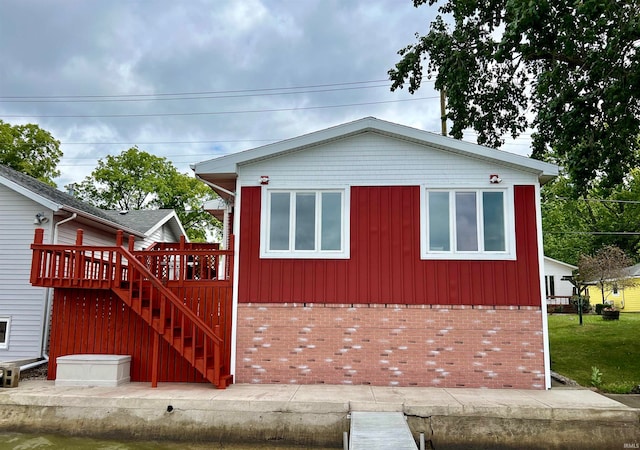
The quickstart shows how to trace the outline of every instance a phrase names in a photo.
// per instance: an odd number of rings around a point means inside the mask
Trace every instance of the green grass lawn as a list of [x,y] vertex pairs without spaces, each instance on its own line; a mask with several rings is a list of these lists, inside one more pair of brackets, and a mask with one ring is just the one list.
[[618,321],[604,321],[600,315],[583,315],[583,326],[579,325],[578,315],[548,315],[550,345],[551,369],[560,374],[574,380],[583,386],[592,386],[592,368],[596,367],[601,373],[601,384],[597,387],[604,392],[619,393],[629,393],[634,386],[640,385],[640,314],[628,313],[621,313]]

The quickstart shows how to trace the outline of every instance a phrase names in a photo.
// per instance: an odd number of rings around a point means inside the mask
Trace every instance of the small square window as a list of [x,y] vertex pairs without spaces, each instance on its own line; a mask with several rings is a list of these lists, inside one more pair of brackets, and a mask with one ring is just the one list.
[[6,317],[0,317],[0,349],[4,349],[8,348],[8,344],[10,324],[10,319]]

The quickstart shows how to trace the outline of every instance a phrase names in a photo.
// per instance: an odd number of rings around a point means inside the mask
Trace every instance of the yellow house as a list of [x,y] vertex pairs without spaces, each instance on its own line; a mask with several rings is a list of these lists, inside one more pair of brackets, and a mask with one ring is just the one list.
[[[635,279],[636,284],[632,286],[627,286],[623,288],[605,289],[604,294],[606,303],[612,303],[623,312],[640,312],[640,263],[625,269],[628,273],[629,278]],[[599,286],[593,285],[588,288],[591,306],[593,307],[597,304],[602,303],[602,293]]]

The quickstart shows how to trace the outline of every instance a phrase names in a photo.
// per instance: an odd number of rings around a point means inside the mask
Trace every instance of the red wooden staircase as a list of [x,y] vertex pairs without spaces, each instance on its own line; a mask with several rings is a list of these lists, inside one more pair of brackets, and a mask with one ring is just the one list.
[[[230,345],[232,304],[233,250],[220,250],[216,244],[186,244],[183,238],[179,244],[158,243],[146,250],[134,250],[134,242],[131,237],[127,247],[123,247],[123,234],[119,231],[115,247],[84,246],[82,230],[78,231],[75,245],[43,245],[43,229],[37,229],[34,241],[31,280],[32,285],[62,289],[109,289],[153,330],[151,382],[156,387],[160,340],[164,340],[202,376],[219,388],[224,388],[232,382],[230,371]],[[233,236],[228,247],[233,249]]]

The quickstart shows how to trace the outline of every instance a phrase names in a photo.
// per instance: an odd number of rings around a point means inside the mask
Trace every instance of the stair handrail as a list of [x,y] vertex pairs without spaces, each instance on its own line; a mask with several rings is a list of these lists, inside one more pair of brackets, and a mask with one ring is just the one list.
[[223,344],[223,340],[213,332],[211,328],[189,308],[184,305],[171,290],[164,286],[162,282],[136,258],[136,256],[123,246],[117,248],[118,252],[128,261],[129,267],[129,271],[133,267],[147,278],[159,291],[168,300],[189,319],[201,329],[203,333],[213,340],[219,351],[219,346]]

